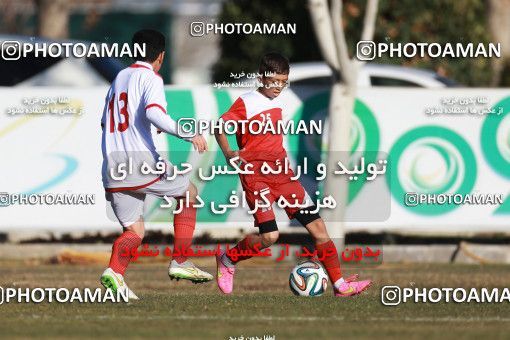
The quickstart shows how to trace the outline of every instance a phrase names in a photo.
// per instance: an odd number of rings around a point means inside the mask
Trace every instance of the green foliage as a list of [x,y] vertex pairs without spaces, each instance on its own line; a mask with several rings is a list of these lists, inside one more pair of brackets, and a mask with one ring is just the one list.
[[[171,67],[170,49],[173,48],[169,45],[171,33],[171,16],[166,13],[143,14],[139,13],[119,12],[106,13],[92,17],[89,13],[75,13],[70,16],[69,34],[71,39],[111,43],[115,42],[122,43],[130,43],[132,36],[136,31],[146,28],[159,30],[167,37],[166,52],[166,56],[160,71],[165,83],[171,83],[170,71]],[[121,61],[128,66],[133,62],[132,58],[125,57]]]
[[[432,0],[426,1],[404,0],[382,0],[380,2],[374,40],[378,42],[409,43],[417,43],[421,42],[445,44],[449,42],[453,45],[457,43],[486,43],[490,41],[485,4],[483,0],[465,0],[461,1],[449,0]],[[393,64],[430,69],[435,71],[462,84],[472,86],[487,86],[492,78],[490,58],[425,58],[415,57],[411,59],[407,58],[390,58],[386,56],[377,60],[378,63]],[[360,38],[360,32],[363,22],[366,1],[347,1],[344,7],[344,18],[347,25],[347,40],[352,52],[357,42]]]
[[[238,1],[228,0],[224,3],[219,22],[259,22],[276,23],[297,22],[297,32],[296,36],[274,35],[222,35],[221,40],[221,55],[213,70],[213,81],[228,81],[230,72],[251,71],[256,70],[260,58],[265,52],[276,50],[288,56],[292,63],[303,61],[317,61],[322,59],[314,34],[307,7],[307,1],[287,0],[274,1],[264,0],[254,1],[244,0]],[[427,1],[405,0],[380,0],[374,40],[380,42],[406,43],[410,42],[465,43],[486,43],[490,41],[485,4],[484,0],[431,0]],[[451,78],[465,85],[476,86],[488,86],[492,74],[490,59],[478,58],[406,58],[392,58],[385,57],[373,61],[380,63],[402,65],[433,70],[444,76]],[[366,0],[344,1],[343,14],[346,35],[351,57],[357,42],[361,39]]]
[[274,50],[283,54],[293,62],[316,61],[322,59],[310,21],[309,15],[306,5],[306,1],[300,0],[283,0],[273,1],[265,0],[259,1],[245,0],[235,1],[229,0],[224,3],[222,12],[218,21],[226,23],[285,23],[296,23],[296,35],[260,35],[256,34],[244,35],[222,35],[220,44],[221,50],[220,58],[213,68],[213,81],[227,81],[231,80],[229,76],[231,72],[238,73],[242,71],[247,72],[257,71],[261,56]]

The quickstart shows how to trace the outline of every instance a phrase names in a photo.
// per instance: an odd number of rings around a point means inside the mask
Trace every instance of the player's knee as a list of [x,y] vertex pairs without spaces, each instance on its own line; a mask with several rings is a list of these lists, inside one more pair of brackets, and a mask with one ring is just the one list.
[[320,218],[306,224],[306,227],[309,231],[311,235],[314,239],[316,243],[324,243],[329,241],[330,239],[327,230],[326,226],[322,218]]
[[125,227],[123,228],[127,231],[130,231],[134,233],[142,239],[144,238],[145,231],[144,226],[143,220],[141,218],[139,221],[135,222],[135,223]]
[[139,230],[141,229],[125,228],[126,231],[130,231],[134,233],[139,237],[142,239],[144,238],[144,234],[145,234],[143,229]]
[[266,248],[272,245],[278,240],[279,236],[279,232],[276,230],[277,231],[273,231],[261,234],[261,243],[263,248]]
[[310,222],[305,226],[307,227],[315,230],[318,232],[326,232],[326,227],[322,219],[320,218]]
[[198,191],[196,187],[193,183],[190,182],[188,187],[187,191],[189,194],[189,198],[191,202],[195,202],[196,200],[197,194],[198,196]]
[[270,246],[275,243],[279,236],[279,234],[276,221],[274,219],[272,220],[267,221],[259,223],[258,222],[259,231],[261,238],[262,248],[266,248]]

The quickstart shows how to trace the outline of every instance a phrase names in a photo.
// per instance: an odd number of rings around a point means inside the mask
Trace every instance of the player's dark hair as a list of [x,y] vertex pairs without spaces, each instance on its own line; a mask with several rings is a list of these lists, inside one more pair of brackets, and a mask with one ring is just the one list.
[[138,31],[133,35],[132,40],[132,44],[138,44],[142,47],[145,43],[145,57],[138,57],[138,60],[143,61],[150,62],[154,62],[157,58],[161,52],[165,51],[165,36],[160,32],[155,30],[149,29],[143,29]]
[[262,58],[259,68],[259,73],[263,75],[267,72],[278,74],[289,74],[289,63],[288,59],[279,53],[273,52],[265,54]]

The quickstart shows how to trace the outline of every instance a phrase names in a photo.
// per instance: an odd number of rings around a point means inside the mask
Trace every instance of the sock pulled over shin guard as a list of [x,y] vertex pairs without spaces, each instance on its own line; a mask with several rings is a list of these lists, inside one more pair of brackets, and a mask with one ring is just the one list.
[[[131,231],[126,231],[118,237],[115,241],[112,247],[112,252],[109,264],[109,268],[110,268],[117,273],[124,275],[126,269],[132,258],[131,253],[133,248],[137,248],[141,245],[142,239],[135,233]],[[126,256],[122,256],[126,251],[126,247],[129,252]]]
[[[320,259],[322,264],[326,270],[330,279],[333,284],[339,280],[343,276],[341,274],[340,263],[338,255],[337,250],[333,242],[330,239],[329,241],[321,244],[316,245],[317,254]],[[329,254],[326,257],[325,254]]]
[[246,260],[252,257],[251,255],[238,255],[236,254],[240,254],[241,251],[251,251],[255,249],[253,246],[253,236],[248,234],[245,238],[238,242],[236,246],[230,250],[231,255],[229,257],[229,255],[225,253],[225,257],[227,257],[231,262],[233,264],[243,260]]
[[[173,259],[179,264],[187,260],[187,256],[184,255],[184,251],[190,248],[195,228],[196,220],[196,208],[192,207],[183,207],[182,211],[178,214],[174,216],[174,254]],[[176,250],[178,251],[176,255]]]

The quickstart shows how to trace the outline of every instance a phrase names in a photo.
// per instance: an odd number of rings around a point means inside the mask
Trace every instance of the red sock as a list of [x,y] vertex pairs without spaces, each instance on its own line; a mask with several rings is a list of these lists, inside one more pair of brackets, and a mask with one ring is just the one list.
[[[230,250],[232,253],[239,254],[240,251],[244,251],[253,250],[255,249],[252,244],[252,235],[247,235],[245,238],[238,242],[236,246]],[[231,262],[234,263],[251,258],[253,256],[247,255],[240,255],[232,256],[235,258],[233,258],[227,254],[226,255]]]
[[[124,231],[115,241],[112,247],[112,252],[109,264],[110,268],[117,273],[124,275],[126,269],[132,257],[131,254],[131,250],[140,246],[142,239],[135,233],[131,231]],[[126,253],[126,248],[130,250],[128,256],[121,256]]]
[[338,255],[337,250],[333,242],[330,239],[329,241],[321,244],[316,245],[317,254],[320,259],[322,258],[324,259],[320,261],[325,268],[327,272],[332,284],[339,280],[342,276],[341,274],[340,263]]
[[191,245],[195,227],[196,219],[196,208],[192,207],[183,207],[182,212],[174,216],[174,251],[176,249],[180,250],[180,255],[172,257],[179,264],[187,260],[187,256],[183,255],[183,251],[189,249]]

